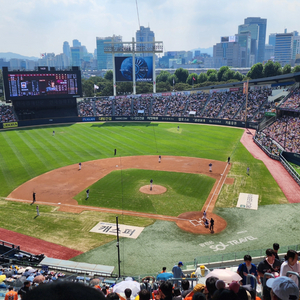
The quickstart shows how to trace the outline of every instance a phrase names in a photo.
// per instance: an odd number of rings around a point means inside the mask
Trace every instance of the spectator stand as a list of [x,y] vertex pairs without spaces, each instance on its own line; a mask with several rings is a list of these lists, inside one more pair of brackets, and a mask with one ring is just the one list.
[[209,100],[210,96],[209,94],[200,92],[202,93],[195,94],[191,94],[188,101],[187,100],[185,115],[183,116],[188,117],[190,116],[190,112],[195,112],[194,116],[199,118],[200,114]]
[[213,92],[210,97],[205,106],[201,112],[200,117],[215,118],[217,117],[220,111],[227,99],[229,95],[228,92]]
[[117,96],[115,99],[115,112],[114,110],[115,116],[132,116],[132,99],[125,96]]
[[141,97],[137,98],[133,98],[132,103],[133,101],[133,116],[140,116],[140,115],[144,116],[148,116],[150,115],[151,97],[147,97],[147,95],[142,95]]
[[95,111],[95,115],[98,116],[111,116],[113,113],[113,101],[108,98],[100,98],[102,99],[97,99],[94,101]]
[[94,101],[89,98],[87,98],[82,101],[78,102],[77,106],[78,110],[78,116],[83,117],[91,117],[96,115],[94,114],[96,114]]
[[14,111],[12,106],[6,105],[2,105],[1,103],[0,108],[0,123],[4,123],[13,122],[17,121],[17,119]]

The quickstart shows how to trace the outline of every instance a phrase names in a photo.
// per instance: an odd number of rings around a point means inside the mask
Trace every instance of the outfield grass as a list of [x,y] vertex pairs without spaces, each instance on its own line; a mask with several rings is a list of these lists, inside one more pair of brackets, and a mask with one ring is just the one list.
[[[113,157],[113,152],[116,147],[118,156],[149,155],[169,155],[198,157],[225,161],[239,141],[243,131],[237,128],[232,128],[212,126],[203,126],[187,124],[180,124],[180,131],[177,131],[177,124],[163,123],[149,123],[90,123],[8,130],[0,132],[0,196],[4,197],[21,184],[35,177],[48,171],[68,165],[97,159]],[[53,129],[57,133],[52,136]]]
[[[47,241],[65,246],[74,249],[85,252],[105,244],[111,241],[115,240],[115,236],[101,234],[89,232],[98,222],[105,222],[116,223],[116,214],[107,214],[91,211],[85,211],[79,214],[62,212],[58,211],[58,207],[52,207],[43,205],[39,205],[40,213],[40,217],[36,218],[36,211],[35,207],[27,204],[9,201],[0,200],[0,227]],[[135,226],[139,225],[143,227],[151,225],[154,221],[149,219],[122,215],[119,215],[119,222],[123,224]]]
[[[238,199],[240,193],[247,193],[259,195],[259,205],[281,204],[288,203],[288,201],[276,182],[262,161],[255,159],[240,142],[234,152],[231,160],[233,163],[230,171],[228,177],[234,178],[234,185],[224,185],[217,202],[216,207],[231,207],[236,206]],[[247,173],[247,167],[251,168],[248,177]]]
[[[176,216],[182,213],[189,211],[201,210],[216,180],[206,175],[173,172],[133,169],[119,171],[114,171],[107,175],[96,183],[89,187],[90,191],[90,197],[86,201],[86,193],[83,191],[75,197],[79,204],[102,207],[121,209],[149,213]],[[167,188],[167,192],[159,195],[150,195],[139,192],[139,188],[145,185],[149,185],[149,179],[154,178],[154,184],[161,185]]]

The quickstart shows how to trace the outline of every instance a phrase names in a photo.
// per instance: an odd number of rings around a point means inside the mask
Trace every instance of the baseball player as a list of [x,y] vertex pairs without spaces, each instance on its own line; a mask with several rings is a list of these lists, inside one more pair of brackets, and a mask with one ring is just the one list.
[[79,170],[81,170],[81,161],[79,164]]
[[33,203],[32,201],[31,205],[35,203],[36,199],[36,194],[37,193],[33,192]]
[[53,136],[55,136],[55,131],[53,129]]
[[159,159],[158,162],[161,163],[161,155],[159,155]]
[[153,181],[151,178],[150,183],[150,191],[152,191],[152,187]]
[[89,197],[89,189],[87,189],[86,192],[86,201]]
[[40,216],[39,210],[39,206],[36,206],[37,216]]
[[209,172],[212,172],[212,163],[210,163],[209,166]]
[[251,168],[247,167],[247,175],[249,175],[250,169]]

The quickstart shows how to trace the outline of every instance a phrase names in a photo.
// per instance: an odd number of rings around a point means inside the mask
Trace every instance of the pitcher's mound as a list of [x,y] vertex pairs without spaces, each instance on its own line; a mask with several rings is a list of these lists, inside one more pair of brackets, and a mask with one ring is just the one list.
[[167,190],[168,189],[163,186],[157,185],[152,185],[152,190],[150,190],[150,185],[144,185],[146,186],[142,186],[139,190],[141,192],[147,194],[162,194],[166,192]]

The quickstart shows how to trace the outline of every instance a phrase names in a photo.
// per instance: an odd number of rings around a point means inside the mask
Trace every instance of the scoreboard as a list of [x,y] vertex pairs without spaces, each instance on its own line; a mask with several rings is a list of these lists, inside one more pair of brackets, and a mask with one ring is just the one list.
[[7,68],[3,68],[3,79],[5,95],[6,100],[22,100],[28,99],[67,98],[82,97],[81,78],[80,70],[64,71],[12,71],[8,71]]

